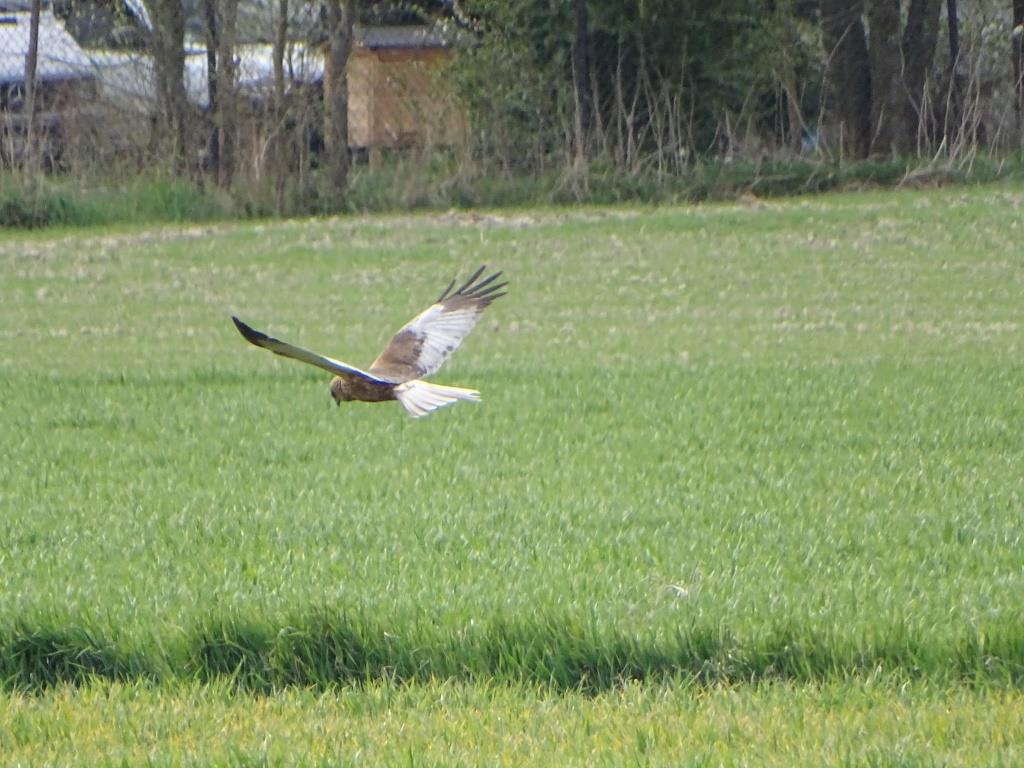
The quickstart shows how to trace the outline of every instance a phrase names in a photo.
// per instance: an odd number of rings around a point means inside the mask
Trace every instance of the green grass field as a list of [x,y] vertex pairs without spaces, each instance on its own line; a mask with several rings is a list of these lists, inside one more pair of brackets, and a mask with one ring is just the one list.
[[[1024,251],[1021,247],[1023,194],[1013,186],[889,192],[694,208],[545,210],[0,235],[0,764],[317,764],[1012,765],[1024,761],[1024,436]],[[368,365],[390,336],[449,282],[483,263],[505,270],[513,284],[434,381],[481,389],[483,405],[462,404],[414,422],[395,404],[333,406],[322,372],[249,347],[229,322],[233,312],[262,330],[358,365]]]

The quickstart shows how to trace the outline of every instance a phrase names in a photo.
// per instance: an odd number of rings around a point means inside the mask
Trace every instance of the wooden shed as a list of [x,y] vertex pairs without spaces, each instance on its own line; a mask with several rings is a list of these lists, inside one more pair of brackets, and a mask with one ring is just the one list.
[[466,140],[467,121],[444,69],[455,54],[452,41],[434,28],[419,26],[357,26],[354,31],[355,44],[349,62],[349,142],[352,147],[370,150],[372,157],[379,149],[421,146],[454,146]]

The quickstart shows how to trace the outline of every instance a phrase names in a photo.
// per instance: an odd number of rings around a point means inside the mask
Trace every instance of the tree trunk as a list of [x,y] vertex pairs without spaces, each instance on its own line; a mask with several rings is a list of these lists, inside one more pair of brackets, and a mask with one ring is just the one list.
[[38,44],[41,8],[41,0],[33,0],[30,13],[29,45],[26,55],[24,75],[25,83],[25,118],[27,122],[23,162],[25,169],[31,173],[35,171],[36,146],[35,127],[38,57]]
[[272,157],[275,194],[275,209],[278,214],[283,213],[285,188],[287,179],[287,134],[285,128],[286,108],[285,97],[284,55],[287,42],[288,16],[288,0],[279,0],[273,51],[274,87],[274,123],[272,139]]
[[956,0],[947,0],[947,15],[950,57],[951,68],[955,70],[959,59],[959,53],[960,49],[959,40],[959,25],[957,4]]
[[213,125],[209,135],[207,150],[207,167],[213,173],[215,178],[219,177],[220,169],[220,149],[218,121],[219,117],[219,104],[217,96],[217,53],[219,46],[217,0],[204,0],[204,12],[206,23],[206,49],[207,69],[208,113],[213,119]]
[[1019,145],[1024,150],[1024,0],[1013,0],[1012,13],[1012,41],[1013,69],[1016,115]]
[[274,96],[276,109],[280,112],[284,109],[285,80],[284,75],[284,56],[287,43],[288,13],[288,0],[278,0],[278,9],[272,54],[274,77]]
[[927,76],[934,60],[938,37],[941,0],[911,0],[902,40],[903,66],[903,80],[906,93],[905,124],[905,133],[901,149],[910,154],[917,150],[919,138],[926,135],[930,114],[926,114],[927,102]]
[[216,77],[216,89],[218,104],[217,121],[219,148],[218,185],[225,188],[230,187],[236,168],[237,99],[235,89],[235,76],[234,47],[238,0],[217,0],[217,10],[216,27],[218,37]]
[[339,210],[344,206],[347,194],[349,165],[348,146],[348,89],[347,68],[353,41],[353,29],[355,9],[355,0],[330,0],[327,6],[328,48],[326,59],[324,91],[325,109],[325,124],[326,178],[327,187],[324,191],[324,198],[332,208]]
[[905,121],[905,105],[903,89],[900,41],[900,0],[868,0],[867,11],[869,34],[869,50],[871,93],[871,153],[880,156],[891,156],[899,153],[906,136]]
[[793,151],[798,153],[802,150],[805,124],[800,105],[798,78],[793,52],[799,50],[799,31],[796,25],[795,12],[791,3],[776,3],[776,19],[774,23],[780,32],[776,43],[782,49],[778,58],[776,77],[782,89],[782,95],[785,105],[785,121],[780,132],[783,143],[788,144]]
[[186,155],[187,99],[184,87],[184,72],[185,52],[184,47],[185,15],[181,0],[156,0],[151,5],[153,24],[153,50],[157,103],[156,151],[169,159],[174,172],[180,172],[185,169],[187,161]]
[[945,123],[946,127],[946,135],[952,143],[960,134],[963,111],[963,79],[961,75],[958,12],[956,0],[947,0],[947,17],[950,57],[949,86],[950,90],[949,99],[949,108]]
[[575,94],[575,153],[577,162],[582,164],[588,151],[593,122],[593,112],[591,99],[592,89],[590,80],[591,70],[590,39],[587,0],[574,0],[574,11],[575,29],[572,50],[572,63]]
[[829,53],[828,81],[831,99],[840,121],[843,149],[856,160],[867,155],[871,140],[871,76],[863,20],[863,0],[823,0],[821,14],[825,44]]

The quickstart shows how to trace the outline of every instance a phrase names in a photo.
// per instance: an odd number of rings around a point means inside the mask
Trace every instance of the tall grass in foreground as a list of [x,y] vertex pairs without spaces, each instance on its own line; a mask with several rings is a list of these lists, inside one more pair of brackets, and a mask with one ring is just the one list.
[[[1016,161],[981,158],[965,168],[915,161],[866,162],[841,164],[820,160],[701,162],[680,173],[627,173],[595,164],[582,177],[559,170],[534,174],[506,173],[449,158],[397,154],[382,165],[355,166],[346,208],[354,213],[412,210],[445,210],[455,207],[529,206],[538,204],[672,204],[731,199],[750,194],[765,198],[868,187],[927,186],[982,183],[1020,177],[1021,169]],[[0,228],[29,229],[240,220],[322,214],[334,202],[319,200],[313,188],[306,187],[280,202],[273,190],[254,187],[224,192],[208,179],[191,180],[144,176],[126,182],[102,177],[86,181],[47,177],[27,181],[15,174],[0,174]]]
[[1024,709],[1019,691],[949,688],[877,675],[868,679],[811,686],[776,683],[754,686],[626,685],[598,696],[487,684],[432,683],[396,686],[386,681],[366,687],[321,691],[293,688],[268,696],[239,696],[229,684],[95,684],[84,689],[60,687],[38,697],[0,692],[0,764],[84,766],[129,764],[323,766],[371,765],[608,766],[777,766],[788,768],[831,766],[1012,766],[1024,759]]
[[228,681],[239,690],[266,693],[292,686],[326,688],[340,684],[423,683],[439,680],[536,686],[554,690],[594,694],[634,682],[693,682],[705,685],[767,682],[829,683],[878,674],[901,675],[950,685],[963,682],[975,686],[1017,686],[1024,682],[1024,647],[1018,627],[1007,627],[999,634],[974,633],[947,645],[894,630],[891,637],[858,642],[842,636],[818,637],[788,626],[768,635],[743,641],[722,629],[682,627],[676,637],[659,642],[623,633],[613,634],[570,624],[564,616],[511,623],[499,621],[471,632],[408,631],[401,638],[369,623],[328,615],[311,615],[282,626],[252,621],[216,621],[200,627],[171,654],[151,648],[146,652],[121,649],[81,628],[16,627],[0,637],[0,679],[8,689],[39,691],[64,683],[85,684],[97,680],[171,682],[175,680]]
[[236,214],[227,200],[214,189],[202,189],[187,180],[139,177],[129,182],[84,184],[58,178],[43,177],[27,182],[16,175],[0,173],[0,228],[25,229],[40,229],[50,227],[91,227],[108,225],[191,221],[196,222],[224,219]]

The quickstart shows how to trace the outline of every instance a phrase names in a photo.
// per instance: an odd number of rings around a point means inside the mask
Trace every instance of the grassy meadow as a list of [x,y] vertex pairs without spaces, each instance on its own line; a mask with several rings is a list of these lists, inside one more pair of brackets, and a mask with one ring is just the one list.
[[[332,764],[971,765],[1019,765],[1024,741],[1024,361],[1024,194],[1015,186],[997,185],[687,207],[559,209],[0,234],[0,764]],[[234,313],[261,330],[357,365],[368,365],[396,329],[435,298],[451,278],[484,263],[505,271],[513,283],[434,381],[480,389],[483,399],[412,421],[396,403],[332,405],[324,373],[249,346],[229,322]]]

